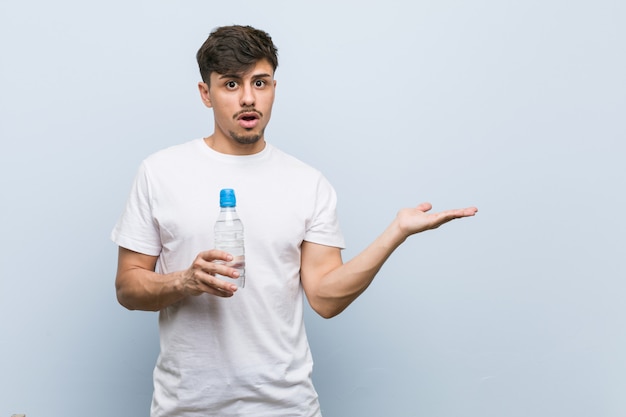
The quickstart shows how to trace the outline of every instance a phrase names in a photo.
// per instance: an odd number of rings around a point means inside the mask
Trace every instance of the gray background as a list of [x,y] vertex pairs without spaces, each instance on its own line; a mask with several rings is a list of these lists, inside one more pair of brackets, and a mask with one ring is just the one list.
[[480,214],[410,239],[390,259],[368,291],[340,316],[329,321],[307,312],[307,324],[315,361],[315,378],[325,417],[369,416],[626,416],[625,195],[626,7],[623,1],[319,1],[306,3],[271,1],[5,1],[0,2],[0,177],[2,197],[0,212],[0,417],[23,411],[30,417],[147,417],[151,394],[151,373],[158,349],[156,313],[128,312],[116,303],[113,284],[117,251],[108,234],[120,213],[139,162],[155,150],[211,133],[212,118],[198,98],[195,52],[213,27],[234,23],[254,25],[269,31],[280,49],[277,98],[267,137],[270,142],[322,170],[339,191],[339,216],[348,242],[345,260],[359,252],[391,221],[398,209],[429,200],[437,210],[476,204]]

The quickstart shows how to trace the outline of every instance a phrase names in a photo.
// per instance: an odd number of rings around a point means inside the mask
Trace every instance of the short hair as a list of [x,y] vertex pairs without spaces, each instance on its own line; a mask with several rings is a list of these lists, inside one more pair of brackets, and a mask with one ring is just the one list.
[[243,73],[262,59],[269,61],[275,71],[278,66],[278,51],[269,34],[261,30],[248,26],[233,25],[220,27],[213,30],[198,51],[196,57],[203,82],[209,84],[211,73],[225,74],[230,72]]

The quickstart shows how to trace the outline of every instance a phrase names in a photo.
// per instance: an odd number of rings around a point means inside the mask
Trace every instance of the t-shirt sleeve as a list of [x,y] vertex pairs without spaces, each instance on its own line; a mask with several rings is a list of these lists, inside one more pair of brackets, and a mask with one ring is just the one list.
[[305,234],[304,240],[307,241],[324,245],[338,247],[342,249],[345,248],[345,241],[340,229],[337,213],[337,196],[335,190],[325,177],[321,176],[318,183],[313,215],[308,225]]
[[135,178],[124,210],[113,230],[111,233],[111,239],[120,246],[133,251],[152,256],[158,256],[161,251],[161,242],[158,225],[154,218],[153,213],[149,176],[149,172],[145,162],[140,165],[140,167]]

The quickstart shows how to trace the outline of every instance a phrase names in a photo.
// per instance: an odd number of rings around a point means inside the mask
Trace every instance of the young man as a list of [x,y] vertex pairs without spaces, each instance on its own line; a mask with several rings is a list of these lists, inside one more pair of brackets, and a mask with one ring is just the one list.
[[[154,153],[141,164],[125,209],[111,236],[120,249],[116,284],[118,301],[128,309],[159,311],[161,349],[154,373],[153,417],[239,416],[270,417],[289,416],[320,417],[317,394],[311,382],[312,360],[303,324],[303,294],[316,312],[327,319],[340,313],[367,288],[387,258],[410,235],[437,227],[453,219],[475,215],[476,207],[427,214],[431,206],[425,202],[414,208],[400,210],[396,218],[368,248],[345,264],[340,253],[345,244],[337,223],[335,191],[321,173],[265,142],[264,131],[271,117],[276,85],[277,51],[268,33],[250,27],[232,26],[215,29],[196,54],[203,81],[198,86],[202,102],[214,112],[214,133],[208,136]],[[237,278],[237,270],[213,261],[232,259],[229,253],[210,249],[213,244],[213,225],[219,210],[219,190],[233,187],[238,200],[238,211],[245,228],[246,260],[246,288],[216,278],[216,274]]]

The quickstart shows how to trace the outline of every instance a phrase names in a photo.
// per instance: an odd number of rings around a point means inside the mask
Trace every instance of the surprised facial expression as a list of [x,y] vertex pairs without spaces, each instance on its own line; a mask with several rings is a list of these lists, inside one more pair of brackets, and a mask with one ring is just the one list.
[[273,77],[274,72],[270,63],[264,59],[256,63],[252,68],[243,74],[219,74],[215,72],[211,74],[210,86],[201,82],[199,87],[205,105],[213,109],[215,124],[214,138],[218,141],[226,141],[236,146],[244,146],[253,148],[257,143],[262,149],[265,129],[270,119],[275,93],[276,82]]

